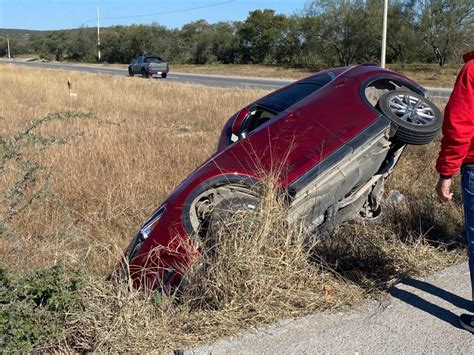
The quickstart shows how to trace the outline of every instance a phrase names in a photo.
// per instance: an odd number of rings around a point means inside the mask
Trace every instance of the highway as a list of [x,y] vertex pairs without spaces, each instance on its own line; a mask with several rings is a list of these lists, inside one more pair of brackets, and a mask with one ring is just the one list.
[[[239,77],[225,76],[192,74],[186,73],[177,73],[170,71],[166,79],[157,79],[183,83],[196,84],[213,87],[222,87],[227,88],[231,87],[245,89],[251,88],[256,89],[265,89],[274,90],[289,84],[294,80],[267,79],[261,78]],[[117,68],[101,66],[91,66],[80,64],[37,62],[29,62],[9,60],[2,60],[0,63],[4,63],[20,65],[39,68],[55,69],[75,71],[122,76],[128,76],[128,71],[124,68]]]
[[[177,73],[170,71],[166,79],[155,79],[158,80],[165,80],[173,82],[182,83],[194,84],[212,87],[250,89],[263,89],[274,90],[280,88],[293,82],[293,80],[276,79],[249,77],[223,76],[213,75],[207,75],[184,73]],[[129,76],[126,68],[117,68],[102,66],[96,66],[81,64],[58,63],[42,62],[32,62],[9,60],[1,60],[0,63],[12,64],[38,68],[54,69],[74,71],[121,76]],[[452,89],[442,88],[428,88],[428,97],[435,98],[448,98]]]

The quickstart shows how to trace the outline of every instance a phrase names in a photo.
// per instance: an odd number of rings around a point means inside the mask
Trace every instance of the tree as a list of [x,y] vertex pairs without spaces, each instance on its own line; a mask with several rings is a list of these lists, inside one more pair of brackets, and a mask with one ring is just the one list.
[[[75,30],[71,31],[67,34],[67,39],[63,37],[59,43],[66,43],[62,45],[63,51],[63,56],[65,51],[67,58],[76,61],[81,61],[92,62],[96,61],[97,51],[97,42],[96,33],[93,28],[80,28],[79,30]],[[56,59],[61,61],[62,59]]]
[[448,55],[456,48],[461,46],[464,39],[472,40],[472,35],[474,28],[473,22],[474,4],[471,0],[421,0],[420,17],[420,28],[422,35],[422,39],[431,47],[437,63],[441,66],[445,65]]
[[106,29],[102,33],[101,50],[104,61],[110,63],[128,63],[130,58],[127,55],[127,51],[124,45],[127,29],[121,26],[117,26]]
[[6,38],[2,37],[0,37],[0,57],[6,56],[8,54],[7,43],[7,42]]
[[306,7],[306,16],[319,18],[316,35],[320,37],[328,47],[334,50],[341,65],[347,66],[353,61],[359,44],[363,43],[364,39],[360,36],[370,34],[371,31],[367,30],[367,26],[368,20],[365,15],[364,0],[315,0]]
[[211,49],[217,61],[225,64],[234,63],[238,60],[239,54],[239,40],[235,23],[224,22],[220,22],[212,26],[213,29],[211,41]]
[[213,35],[212,26],[208,24],[206,20],[198,20],[185,25],[181,28],[181,40],[182,44],[181,46],[182,50],[185,55],[185,62],[195,64],[202,64],[215,62],[216,58],[212,50],[212,44],[211,40]]
[[393,1],[389,3],[388,14],[389,21],[387,35],[387,44],[388,48],[387,53],[388,61],[396,61],[403,62],[415,60],[420,57],[420,53],[424,50],[420,46],[420,40],[417,33],[416,20],[417,16],[416,11],[416,0],[402,0],[400,1]]
[[243,61],[246,62],[270,64],[275,63],[275,55],[278,51],[278,47],[281,45],[284,34],[288,27],[288,21],[286,15],[276,15],[274,10],[267,9],[263,10],[258,10],[251,12],[245,21],[241,23],[238,29],[238,34],[240,38],[240,46],[242,53]]
[[47,58],[54,59],[58,61],[63,60],[67,43],[68,34],[63,30],[58,31],[50,32],[44,35],[37,35],[31,36],[30,40],[31,46],[34,52],[38,54],[42,57]]
[[169,58],[169,48],[174,45],[174,44],[170,35],[170,31],[163,26],[155,23],[150,26],[151,35],[152,39],[149,45],[149,52],[160,56],[164,58]]

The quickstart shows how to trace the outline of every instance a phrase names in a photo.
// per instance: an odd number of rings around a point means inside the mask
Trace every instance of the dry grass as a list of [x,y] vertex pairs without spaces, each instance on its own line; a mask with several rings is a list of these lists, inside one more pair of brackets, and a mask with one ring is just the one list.
[[302,241],[303,234],[290,228],[284,223],[285,210],[274,194],[274,190],[269,189],[260,212],[239,215],[233,219],[239,227],[229,233],[220,231],[203,242],[209,248],[203,261],[205,265],[194,269],[186,276],[189,283],[179,295],[178,303],[169,298],[156,295],[148,296],[135,290],[130,291],[123,285],[106,284],[90,278],[82,290],[80,312],[72,312],[68,319],[69,339],[65,342],[75,350],[92,349],[102,351],[132,349],[136,351],[158,350],[165,352],[173,349],[194,346],[197,342],[208,341],[220,336],[281,319],[359,302],[363,296],[356,286],[332,274],[322,265],[311,261],[311,250]]
[[453,64],[442,67],[436,64],[408,64],[404,65],[396,64],[389,64],[388,69],[398,72],[417,82],[426,87],[432,87],[451,88],[454,86],[455,80],[462,65],[457,65]]
[[180,64],[170,66],[172,72],[177,72],[210,75],[239,76],[288,79],[300,79],[314,72],[310,70],[297,68],[292,68],[284,66],[276,66],[252,64],[216,64],[202,65]]
[[[18,130],[35,117],[42,117],[49,112],[71,110],[92,111],[102,123],[95,121],[72,121],[52,123],[47,128],[47,134],[64,135],[82,133],[82,137],[71,144],[53,147],[43,157],[44,163],[53,170],[53,188],[61,200],[39,202],[18,222],[16,228],[21,238],[13,244],[0,239],[0,252],[4,255],[3,262],[13,269],[46,266],[53,260],[61,260],[66,252],[68,261],[83,262],[101,272],[107,272],[115,262],[116,251],[111,246],[125,247],[140,224],[164,197],[199,164],[209,157],[215,146],[220,129],[227,118],[240,107],[261,96],[264,92],[209,89],[195,86],[175,85],[157,81],[131,80],[109,76],[105,77],[85,74],[35,70],[1,65],[0,114],[3,118],[0,134],[6,136]],[[68,77],[72,79],[73,89],[78,95],[77,99],[69,97],[66,82]],[[39,239],[60,243],[60,247],[37,242],[32,249],[31,242]],[[71,237],[64,239],[61,235],[66,229]],[[14,252],[22,248],[22,253]]]
[[[223,123],[234,111],[264,94],[264,91],[239,91],[170,84],[162,81],[142,80],[55,71],[45,71],[0,65],[0,136],[7,140],[35,117],[44,117],[48,112],[71,111],[71,118],[51,121],[38,131],[44,135],[71,136],[69,144],[52,145],[33,159],[50,169],[51,182],[50,193],[37,199],[10,224],[16,236],[0,236],[0,251],[3,265],[17,272],[60,264],[70,268],[83,267],[85,274],[74,308],[68,309],[62,338],[36,348],[69,351],[166,351],[190,346],[283,318],[303,315],[320,310],[356,304],[366,295],[381,292],[401,278],[426,274],[464,259],[464,245],[460,237],[462,216],[459,201],[448,206],[436,202],[433,190],[436,176],[432,167],[437,153],[437,143],[408,149],[390,181],[390,185],[406,194],[407,203],[393,208],[380,225],[347,225],[329,239],[316,239],[312,246],[302,243],[302,232],[284,224],[285,214],[278,197],[270,189],[262,209],[257,215],[245,215],[237,230],[212,240],[213,253],[206,254],[206,267],[192,270],[190,286],[179,295],[179,300],[157,295],[147,295],[103,280],[138,227],[162,199],[199,164],[211,154]],[[1,177],[0,195],[7,190],[21,166],[14,160]],[[70,98],[66,84],[69,75],[78,99]],[[73,118],[81,111],[93,112],[93,116],[83,119]],[[42,185],[45,174],[39,176],[35,183]]]

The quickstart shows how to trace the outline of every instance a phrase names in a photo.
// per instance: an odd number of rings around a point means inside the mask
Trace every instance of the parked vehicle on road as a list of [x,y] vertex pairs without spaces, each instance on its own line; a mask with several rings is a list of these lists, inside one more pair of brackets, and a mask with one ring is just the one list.
[[442,124],[442,116],[438,108],[424,96],[425,89],[415,82],[394,72],[386,70],[371,62],[359,66],[327,69],[275,91],[238,111],[226,123],[221,134],[216,152],[181,183],[160,205],[139,230],[125,253],[123,265],[128,265],[133,285],[139,288],[169,290],[180,283],[199,251],[183,245],[193,246],[193,239],[204,237],[219,214],[225,209],[227,215],[242,210],[258,209],[260,198],[256,185],[265,184],[262,174],[270,174],[276,161],[281,166],[277,189],[286,197],[289,223],[302,223],[308,235],[313,235],[331,226],[336,226],[357,216],[361,218],[374,218],[380,214],[383,199],[384,185],[400,158],[407,144],[427,144],[437,136]]
[[129,76],[133,76],[136,74],[140,74],[144,77],[150,77],[154,75],[159,75],[163,78],[166,78],[169,71],[169,67],[168,63],[157,56],[140,56],[130,63],[128,70]]

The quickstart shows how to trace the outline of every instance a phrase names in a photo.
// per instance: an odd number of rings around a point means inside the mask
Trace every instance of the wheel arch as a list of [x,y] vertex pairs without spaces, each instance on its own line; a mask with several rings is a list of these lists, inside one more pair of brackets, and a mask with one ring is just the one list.
[[225,196],[226,192],[230,195],[245,195],[258,196],[258,190],[264,186],[264,182],[251,176],[235,174],[226,174],[213,177],[203,182],[193,189],[184,202],[182,210],[182,219],[183,225],[187,233],[190,235],[196,232],[199,224],[196,208],[197,203],[204,200],[210,196]]
[[382,91],[385,89],[379,89],[382,93],[378,93],[379,97],[367,97],[371,94],[367,92],[371,88],[376,88],[377,84],[385,88],[386,92],[390,91],[397,90],[396,86],[392,89],[387,88],[392,83],[401,87],[404,87],[416,93],[421,95],[426,96],[426,89],[413,82],[408,79],[396,75],[384,74],[379,74],[371,77],[362,82],[359,88],[359,94],[361,99],[365,105],[381,115],[381,112],[376,107],[378,100],[385,92]]

